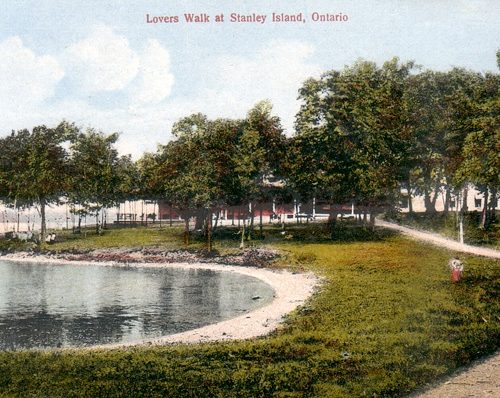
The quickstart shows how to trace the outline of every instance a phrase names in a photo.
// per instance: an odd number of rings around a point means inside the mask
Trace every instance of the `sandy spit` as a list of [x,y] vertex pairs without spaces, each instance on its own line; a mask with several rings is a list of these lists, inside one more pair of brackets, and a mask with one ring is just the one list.
[[208,269],[217,271],[236,272],[249,276],[255,277],[270,285],[274,290],[274,298],[271,303],[253,311],[234,318],[188,331],[152,339],[124,343],[110,344],[88,347],[98,349],[127,347],[145,345],[161,345],[179,343],[193,343],[234,340],[249,339],[267,335],[278,328],[285,315],[289,313],[301,305],[312,295],[319,285],[320,281],[313,273],[294,273],[284,270],[274,270],[261,268],[205,263],[142,263],[126,264],[115,262],[87,261],[70,261],[41,255],[33,256],[27,256],[21,253],[12,253],[0,257],[5,260],[19,262],[31,262],[61,264],[96,264],[104,266],[141,267],[155,268],[178,267],[193,269]]

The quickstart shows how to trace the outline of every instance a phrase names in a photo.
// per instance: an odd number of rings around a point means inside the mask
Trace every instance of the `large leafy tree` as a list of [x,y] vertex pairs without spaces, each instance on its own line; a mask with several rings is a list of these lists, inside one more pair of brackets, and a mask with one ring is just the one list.
[[239,131],[232,159],[236,165],[235,171],[238,177],[241,195],[240,202],[246,205],[250,204],[252,212],[251,217],[252,222],[256,204],[271,200],[280,188],[269,183],[269,178],[278,179],[283,175],[282,164],[285,151],[285,144],[286,140],[279,118],[272,115],[272,104],[268,101],[260,101],[247,114],[246,118],[242,123],[243,128]]
[[140,168],[144,174],[144,178],[151,190],[165,197],[167,201],[179,209],[185,221],[185,242],[189,242],[189,219],[195,215],[199,228],[204,224],[209,250],[211,246],[212,215],[225,206],[262,200],[268,192],[265,182],[265,177],[274,174],[281,157],[282,145],[284,138],[278,117],[271,116],[271,105],[264,101],[255,106],[244,120],[217,119],[209,120],[204,114],[194,114],[179,120],[173,127],[172,132],[175,139],[160,147],[156,154],[143,157],[140,162]]
[[408,105],[409,120],[413,130],[413,148],[409,162],[411,166],[406,180],[409,187],[414,187],[417,193],[423,193],[426,210],[431,213],[435,211],[435,206],[438,195],[443,190],[445,194],[445,210],[448,210],[451,192],[460,188],[455,186],[453,177],[462,160],[462,149],[465,138],[472,130],[471,119],[476,111],[477,95],[477,89],[482,83],[482,78],[480,74],[456,68],[448,72],[426,71],[410,77],[407,85],[406,98]]
[[289,143],[288,177],[290,183],[303,199],[313,195],[327,200],[331,203],[332,217],[336,215],[335,204],[353,201],[369,206],[390,200],[394,196],[403,172],[408,151],[408,136],[412,133],[408,127],[404,95],[406,80],[412,67],[412,63],[400,64],[396,58],[379,67],[370,62],[360,61],[341,71],[329,71],[319,79],[308,79],[298,93],[303,103],[296,119],[296,134]]
[[68,190],[69,182],[68,154],[64,144],[73,137],[65,127],[68,125],[64,122],[56,128],[49,128],[42,125],[33,128],[31,132],[27,130],[13,131],[11,135],[0,139],[0,192],[5,202],[18,206],[38,206],[41,218],[41,241],[44,241],[46,234],[46,207],[51,204],[58,203]]
[[[490,73],[485,75],[480,85],[476,86],[474,108],[474,113],[468,117],[468,121],[471,131],[464,140],[462,159],[456,170],[455,175],[458,184],[473,183],[483,191],[485,198],[481,221],[481,227],[486,228],[489,222],[494,219],[497,197],[500,184],[500,75]],[[491,211],[487,212],[489,207]]]
[[194,114],[178,121],[173,127],[173,133],[176,139],[161,147],[157,156],[156,176],[153,180],[162,181],[162,188],[167,200],[179,209],[183,214],[185,222],[185,243],[189,243],[189,220],[194,214],[206,220],[206,229],[209,251],[211,247],[211,225],[212,213],[222,205],[234,203],[240,196],[239,182],[236,177],[234,160],[232,156],[234,152],[234,147],[241,129],[241,122],[226,119],[208,120],[203,114]]

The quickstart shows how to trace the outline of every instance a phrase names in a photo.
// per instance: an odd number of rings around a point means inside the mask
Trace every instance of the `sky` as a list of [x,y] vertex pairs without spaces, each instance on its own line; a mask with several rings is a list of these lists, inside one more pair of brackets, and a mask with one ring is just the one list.
[[[16,130],[40,125],[55,126],[62,120],[74,122],[82,128],[92,127],[105,133],[120,132],[118,148],[122,154],[131,154],[136,159],[146,151],[155,151],[158,144],[164,144],[172,138],[170,131],[173,124],[182,117],[201,112],[212,118],[222,117],[243,118],[256,102],[268,99],[273,105],[273,113],[280,117],[287,134],[292,134],[294,117],[299,108],[298,91],[304,81],[332,69],[339,70],[361,58],[381,64],[397,55],[402,61],[413,60],[424,69],[443,70],[462,67],[479,72],[498,72],[495,53],[500,47],[500,0],[311,0],[239,1],[115,0],[0,0],[0,137]],[[231,22],[232,13],[246,16],[266,16],[265,22]],[[272,13],[296,16],[302,13],[302,22],[272,22]],[[187,23],[184,14],[207,14],[209,22]],[[317,15],[340,15],[347,21],[313,21]],[[150,23],[159,19],[179,21]]]

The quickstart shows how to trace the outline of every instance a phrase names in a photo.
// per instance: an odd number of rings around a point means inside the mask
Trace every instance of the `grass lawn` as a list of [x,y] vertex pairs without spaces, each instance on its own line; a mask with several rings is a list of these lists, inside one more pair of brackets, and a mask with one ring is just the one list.
[[[325,278],[325,283],[307,304],[289,316],[279,330],[268,337],[249,341],[94,351],[84,350],[44,352],[0,352],[0,396],[40,397],[321,397],[404,396],[424,384],[498,348],[500,339],[499,261],[462,255],[466,266],[462,283],[451,284],[447,262],[453,253],[381,231],[370,239],[346,230],[352,241],[330,240],[322,231],[322,226],[291,226],[284,236],[277,230],[265,229],[266,239],[253,242],[278,249],[284,253],[279,265],[312,271]],[[111,230],[101,237],[87,237],[84,245],[126,246],[132,241],[143,242],[132,246],[159,244],[170,248],[179,246],[182,232],[138,229]],[[239,239],[226,239],[215,247],[220,251],[233,250]],[[70,240],[52,246],[58,250],[71,248]]]
[[168,250],[177,249],[182,238],[183,228],[178,226],[173,227],[164,228],[154,227],[156,228],[139,227],[110,229],[104,231],[103,235],[98,235],[94,228],[83,230],[81,234],[72,234],[71,231],[63,231],[58,234],[57,242],[47,247],[47,249],[58,251],[75,249],[106,248],[141,247],[150,246],[161,246]]

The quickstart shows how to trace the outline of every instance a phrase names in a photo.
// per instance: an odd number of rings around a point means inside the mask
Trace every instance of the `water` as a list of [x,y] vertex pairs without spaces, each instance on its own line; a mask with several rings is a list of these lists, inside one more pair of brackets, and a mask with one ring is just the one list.
[[[197,269],[112,267],[96,265],[14,263],[0,260],[0,350],[64,347],[79,347],[99,344],[128,342],[157,337],[189,330],[237,316],[266,304],[272,300],[273,292],[272,288],[258,279],[236,273]],[[259,295],[258,301],[252,298]]]

